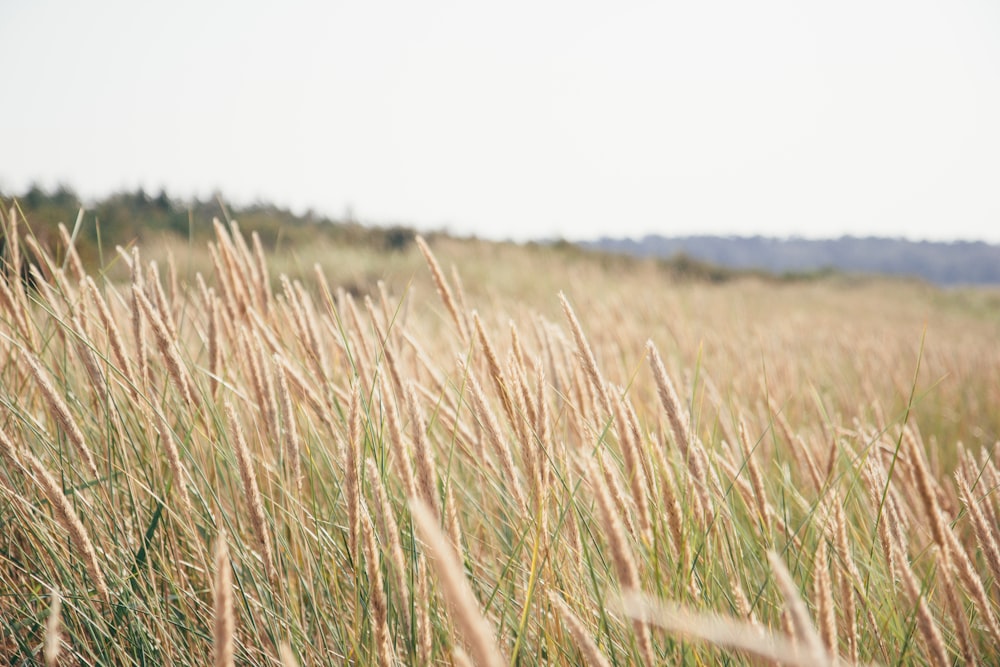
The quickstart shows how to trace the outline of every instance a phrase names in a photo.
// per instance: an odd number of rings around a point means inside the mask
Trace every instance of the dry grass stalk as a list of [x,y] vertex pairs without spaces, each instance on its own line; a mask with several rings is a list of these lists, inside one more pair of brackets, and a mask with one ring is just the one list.
[[306,321],[305,311],[296,291],[287,275],[281,274],[280,281],[286,303],[292,315],[295,335],[307,358],[313,366],[313,370],[317,378],[324,377],[322,360],[320,356],[321,352],[319,348],[313,344]]
[[819,549],[814,564],[813,588],[821,638],[826,651],[830,655],[837,655],[837,630],[833,588],[827,561],[828,554],[825,540],[821,540]]
[[517,326],[512,318],[508,323],[511,339],[511,349],[517,361],[517,363],[524,373],[528,372],[527,356]]
[[940,547],[944,549],[947,541],[943,532],[948,528],[944,525],[938,500],[936,485],[928,469],[923,450],[919,445],[911,429],[904,427],[903,440],[908,446],[909,460],[913,465],[913,479],[929,526],[935,542]]
[[465,576],[463,567],[456,554],[449,544],[448,539],[439,526],[436,516],[431,507],[419,498],[410,498],[409,505],[416,529],[431,555],[444,598],[449,604],[453,621],[466,641],[477,664],[487,667],[503,667],[505,662],[498,649],[493,629],[484,616],[473,591]]
[[416,338],[408,332],[404,330],[402,333],[402,338],[412,350],[423,372],[428,375],[435,390],[440,394],[444,395],[447,389],[444,377]]
[[12,269],[20,271],[20,248],[19,250],[20,237],[18,220],[19,214],[19,208],[13,201],[8,210],[8,214],[5,220],[2,209],[0,212],[0,222],[5,222],[7,225],[3,230],[7,239],[7,261]]
[[519,508],[527,508],[527,499],[524,493],[509,445],[501,433],[499,424],[488,404],[482,389],[471,368],[465,368],[473,408],[501,465],[511,492]]
[[690,441],[689,426],[686,414],[675,391],[674,386],[667,373],[659,353],[651,340],[647,344],[647,352],[660,400],[668,418],[676,442],[681,448],[683,454],[687,457]]
[[100,597],[107,605],[111,606],[111,597],[103,572],[99,566],[96,553],[88,533],[68,499],[64,494],[60,484],[31,452],[22,449],[20,455],[26,463],[39,487],[50,503],[57,521],[69,535],[72,543],[84,563],[90,577]]
[[147,282],[150,301],[156,308],[159,316],[169,335],[172,340],[178,340],[178,330],[170,308],[170,303],[163,290],[157,263],[154,261],[149,262],[149,274]]
[[[827,531],[833,538],[839,564],[838,573],[838,586],[840,593],[841,619],[841,627],[845,629],[848,651],[847,658],[850,664],[857,664],[859,657],[859,644],[854,585],[863,586],[863,581],[855,563],[850,546],[847,529],[847,522],[842,498],[837,493],[833,499],[834,520],[827,523]],[[882,643],[878,633],[878,626],[873,612],[867,604],[865,606],[869,619],[870,629],[874,632],[878,642]]]
[[83,461],[89,474],[95,479],[100,477],[94,456],[87,444],[83,434],[73,417],[68,407],[56,390],[47,373],[41,366],[34,354],[26,350],[20,350],[20,356],[28,366],[39,387],[50,410],[71,444]]
[[393,384],[393,388],[398,395],[402,395],[403,387],[403,381],[397,364],[396,357],[391,345],[391,341],[379,322],[377,313],[373,302],[370,297],[365,296],[365,305],[368,312],[377,341],[389,370],[389,374]]
[[[396,311],[391,304],[388,288],[384,280],[378,280],[376,284],[379,295],[379,300],[383,316],[386,329],[385,333],[391,337],[394,328],[393,324],[397,324],[396,319]],[[398,344],[398,340],[394,340],[393,343]]]
[[176,445],[173,440],[173,435],[165,417],[159,409],[154,407],[153,411],[162,446],[172,473],[174,482],[173,487],[181,500],[182,512],[190,525],[194,515],[194,508],[188,492],[187,483],[187,472],[183,463]]
[[741,619],[756,625],[758,624],[751,604],[745,593],[743,586],[738,577],[732,564],[727,560],[722,563],[725,570],[729,581],[729,588],[732,593],[733,599],[733,605],[737,613]]
[[895,512],[895,500],[881,464],[875,457],[870,457],[862,471],[870,497],[873,508],[877,510],[885,494],[885,502],[882,506],[882,515],[875,518],[878,523],[878,534],[885,558],[893,577],[897,579],[901,576],[898,572],[899,568],[896,552],[891,543],[898,542],[901,546],[901,551],[905,552],[905,539]]
[[169,306],[172,313],[177,308],[180,297],[178,274],[177,266],[173,252],[168,250],[167,257],[169,295]]
[[978,651],[972,639],[970,625],[966,612],[959,596],[954,574],[954,570],[948,551],[934,547],[937,556],[939,579],[945,598],[946,606],[955,626],[955,633],[964,664],[969,665],[975,665],[979,663]]
[[[477,458],[473,458],[480,449],[479,444],[480,437],[464,416],[458,413],[449,405],[451,397],[438,395],[423,385],[416,384],[415,388],[428,403],[434,405],[435,413],[435,418],[447,431],[453,435],[453,442],[457,448],[457,452],[469,458],[477,467],[481,461]],[[494,470],[491,459],[485,464],[490,470]]]
[[260,313],[255,310],[247,311],[254,328],[254,334],[260,336],[266,347],[267,352],[272,355],[286,351],[286,345],[278,339],[277,334],[284,329],[273,329],[264,319]]
[[210,392],[214,399],[217,395],[222,370],[221,365],[222,352],[221,345],[221,327],[218,300],[213,290],[209,290],[208,297],[209,325],[208,330],[209,364]]
[[282,667],[299,667],[298,662],[290,645],[283,640],[279,645],[278,649],[279,657]]
[[238,252],[237,258],[250,286],[255,286],[260,279],[260,275],[257,269],[256,260],[241,230],[238,221],[234,219],[229,221],[230,235],[234,246]]
[[448,533],[450,540],[455,551],[460,557],[463,552],[462,541],[462,532],[458,514],[458,510],[453,490],[454,485],[450,479],[446,485],[445,496],[445,516]]
[[280,356],[276,353],[273,357],[277,387],[279,412],[280,416],[282,438],[285,445],[285,454],[295,488],[297,496],[301,498],[303,481],[302,462],[302,446],[297,424],[293,410],[285,369]]
[[467,333],[470,329],[470,326],[468,314],[469,310],[467,306],[466,298],[462,280],[458,270],[456,266],[452,263],[451,268],[451,277],[455,287],[455,292],[457,296],[457,301],[462,318],[462,322]]
[[8,469],[21,471],[25,469],[18,456],[19,447],[13,442],[4,430],[0,427],[0,458],[5,464]]
[[[798,640],[796,636],[794,625],[788,608],[784,607],[780,613],[780,623],[782,634],[791,649],[795,660],[800,659],[801,654]],[[783,663],[778,663],[779,667]]]
[[139,394],[132,371],[131,364],[125,350],[124,340],[116,321],[112,315],[109,306],[92,278],[87,275],[80,289],[86,292],[97,309],[99,317],[106,333],[109,345],[116,369],[126,380],[133,399],[138,399]]
[[756,446],[752,444],[748,435],[745,423],[740,419],[739,424],[739,438],[742,448],[755,499],[760,520],[769,532],[771,528],[770,514],[762,474],[753,456]]
[[[638,570],[632,550],[628,544],[626,535],[621,522],[621,518],[616,510],[599,462],[591,462],[590,466],[589,477],[594,493],[600,522],[609,546],[612,564],[621,589],[625,592],[638,592],[640,588]],[[648,664],[656,664],[648,624],[634,619],[633,626],[642,659]]]
[[265,399],[260,361],[253,349],[250,340],[250,329],[241,326],[238,342],[241,361],[249,380],[250,389],[252,389],[254,399],[257,409],[262,415],[265,411]]
[[630,503],[621,486],[617,469],[613,469],[608,466],[602,451],[598,451],[596,460],[604,478],[605,484],[613,500],[618,515],[624,524],[628,534],[638,539],[639,535],[632,515]]
[[460,315],[450,288],[444,275],[437,261],[426,242],[419,234],[415,240],[429,267],[438,292],[455,325],[463,344],[468,344],[469,336],[462,317]]
[[232,577],[226,531],[222,529],[217,537],[215,551],[213,602],[214,617],[213,630],[213,654],[215,667],[234,667],[235,615],[232,585]]
[[[850,575],[843,569],[837,569],[837,581],[839,593],[841,617],[840,627],[845,629],[843,633],[847,644],[847,653],[846,660],[849,665],[857,665],[859,660],[859,640],[854,587]],[[876,625],[870,625],[871,629],[875,635],[876,642],[881,643]],[[874,615],[869,609],[870,622],[874,620]]]
[[710,523],[714,513],[713,504],[708,494],[708,471],[703,448],[693,444],[686,410],[682,406],[672,383],[667,374],[661,358],[652,341],[647,341],[647,353],[656,384],[659,398],[670,423],[675,442],[679,448],[691,473],[694,489],[698,496],[698,502],[706,525]]
[[222,261],[222,273],[226,275],[228,280],[229,295],[234,307],[234,315],[237,320],[242,320],[244,315],[250,304],[250,297],[247,286],[252,282],[246,273],[245,268],[237,257],[237,251],[228,233],[220,222],[216,219],[214,223],[218,242],[219,254]]
[[[57,226],[59,235],[64,247],[65,255],[65,264],[69,265],[77,282],[82,281],[86,274],[80,257],[75,247],[74,241],[64,223],[60,222]],[[78,227],[83,215],[83,209],[81,208],[78,215],[76,228]]]
[[768,559],[775,577],[775,581],[783,596],[796,639],[804,647],[807,657],[816,665],[832,665],[833,661],[825,649],[823,641],[812,621],[806,606],[792,577],[780,556],[772,551],[768,551]]
[[538,451],[537,455],[543,499],[547,491],[555,482],[555,473],[552,463],[553,449],[551,424],[547,396],[547,378],[540,362],[537,366],[536,387],[536,417],[535,432],[537,440]]
[[229,277],[218,245],[214,243],[209,243],[208,248],[219,290],[219,295],[227,315],[226,322],[234,322],[238,321],[237,313],[233,295],[233,289],[229,282]]
[[475,667],[475,664],[470,656],[465,651],[465,650],[458,646],[453,646],[451,650],[453,663],[453,667]]
[[410,382],[406,388],[406,395],[411,421],[411,428],[414,446],[418,487],[421,499],[434,511],[436,516],[441,517],[441,512],[437,489],[437,480],[433,453],[426,435],[426,427],[416,395],[414,385]]
[[537,492],[537,486],[534,482],[537,478],[537,465],[533,442],[534,436],[531,432],[531,425],[535,419],[529,398],[529,393],[524,375],[518,368],[513,354],[509,354],[508,359],[508,377],[512,378],[513,384],[513,395],[518,417],[515,428],[516,437],[521,446],[521,456],[528,480],[533,492]]
[[576,345],[578,357],[589,380],[599,397],[601,407],[604,412],[604,418],[610,417],[613,413],[613,407],[607,387],[601,375],[592,349],[586,338],[581,325],[566,296],[560,291],[559,297],[564,313],[570,325]]
[[347,316],[346,318],[350,327],[350,337],[352,341],[351,349],[353,353],[352,360],[354,364],[355,373],[361,377],[374,377],[374,362],[369,353],[367,342],[368,332],[363,324],[354,299],[350,292],[342,289],[338,291],[339,303],[339,311]]
[[[580,574],[583,570],[584,563],[583,558],[583,548],[577,514],[574,507],[570,507],[566,509],[565,531],[573,569],[571,571],[575,574]],[[572,504],[571,499],[568,503]]]
[[916,607],[917,619],[917,625],[925,644],[926,656],[929,662],[937,667],[946,667],[951,665],[944,642],[933,616],[921,591],[920,585],[904,553],[898,553],[900,547],[894,541],[890,541],[890,549],[897,551],[896,559],[899,564],[899,571],[904,590],[911,603]]
[[299,396],[303,397],[313,410],[315,414],[321,421],[328,432],[332,434],[337,432],[337,427],[330,417],[326,402],[315,390],[312,383],[305,378],[284,355],[277,355],[282,370]]
[[193,409],[197,407],[190,377],[178,351],[176,339],[171,338],[163,322],[154,306],[138,287],[133,287],[133,294],[146,319],[149,321],[162,357],[164,358],[168,373],[187,406]]
[[267,528],[263,504],[252,459],[246,441],[242,425],[231,402],[225,401],[225,410],[233,437],[233,443],[243,487],[246,498],[251,522],[262,556],[265,572],[272,587],[277,588],[278,579],[274,563],[274,557]]
[[610,667],[611,663],[601,652],[583,623],[570,609],[568,605],[556,593],[550,593],[549,598],[564,623],[569,630],[586,665],[590,667]]
[[418,553],[416,563],[416,588],[414,596],[414,608],[416,613],[417,655],[417,663],[423,665],[430,665],[431,661],[433,644],[431,614],[431,603],[426,559],[423,555]]
[[72,300],[72,292],[68,288],[63,272],[56,266],[51,256],[42,246],[34,235],[24,238],[25,244],[35,257],[37,264],[30,264],[30,270],[36,281],[36,287],[40,286],[50,289],[49,300],[51,304],[55,305],[59,296],[64,303],[69,304]]
[[97,396],[100,406],[106,406],[108,399],[108,383],[94,350],[92,342],[86,338],[86,331],[78,315],[72,315],[71,322],[73,330],[70,335],[90,382],[92,388]]
[[721,647],[741,651],[773,663],[796,667],[814,667],[833,664],[830,660],[818,662],[811,656],[802,655],[793,643],[783,637],[766,633],[760,627],[714,615],[701,613],[661,601],[655,601],[639,593],[626,593],[623,597],[622,605],[625,613],[632,618],[661,627],[673,633],[696,639]]
[[[35,349],[35,343],[29,317],[26,309],[11,290],[6,276],[0,278],[0,303],[5,311],[9,312],[13,317],[18,332],[26,344],[33,349]],[[20,280],[14,280],[14,284],[20,284]]]
[[644,469],[641,459],[641,445],[638,437],[638,433],[633,430],[628,420],[624,397],[619,394],[615,401],[615,418],[627,480],[630,488],[632,500],[636,508],[639,521],[639,528],[644,535],[650,533],[651,523],[648,501],[648,486]]
[[402,618],[404,627],[410,627],[410,607],[407,594],[408,588],[408,573],[397,521],[375,461],[370,458],[365,462],[369,484],[377,513],[382,526],[383,543],[387,543],[390,558],[393,581],[398,603],[396,607]]
[[260,376],[261,386],[261,408],[267,432],[271,440],[279,441],[278,411],[274,377],[260,336],[255,329],[251,336],[253,345],[251,352],[254,356]]
[[348,416],[349,430],[344,463],[344,485],[346,501],[348,522],[348,542],[352,557],[356,558],[361,527],[359,467],[363,445],[363,439],[360,410],[360,385],[356,382],[352,388]]
[[368,579],[369,603],[371,609],[373,629],[377,658],[380,667],[390,667],[393,663],[393,650],[390,640],[388,622],[388,604],[383,585],[380,551],[377,547],[373,528],[367,507],[362,506],[365,516],[361,523],[361,538],[365,559]]
[[222,325],[219,319],[219,301],[214,290],[208,292],[208,372],[209,390],[215,399],[219,393],[219,380],[222,376],[222,336],[221,331]]
[[676,556],[683,559],[683,564],[689,562],[686,557],[687,547],[684,537],[684,515],[677,495],[676,484],[670,465],[666,459],[663,447],[658,445],[651,448],[654,461],[659,473],[659,486],[662,505],[661,508],[667,518],[667,524]]
[[946,543],[945,550],[949,551],[949,557],[960,580],[972,599],[990,635],[996,644],[1000,647],[1000,625],[986,592],[982,579],[976,570],[968,554],[951,528],[946,522],[943,516],[939,516],[939,520],[945,525],[944,536]]
[[264,249],[258,233],[255,230],[252,234],[252,242],[257,271],[260,278],[258,298],[262,312],[265,316],[269,315],[273,306],[273,296],[270,283],[270,274]]
[[403,489],[407,497],[418,495],[417,487],[412,466],[410,449],[405,442],[398,412],[384,378],[381,378],[382,390],[381,396],[382,406],[389,432],[389,445],[391,445],[393,464],[403,484]]
[[960,497],[968,512],[978,541],[994,579],[1000,582],[1000,546],[998,546],[997,525],[989,522],[980,504],[976,502],[965,476],[960,470],[956,475],[959,488]]
[[819,492],[823,485],[823,479],[812,453],[811,449],[802,438],[794,434],[784,414],[769,403],[771,413],[773,420],[778,426],[787,445],[797,462],[797,468],[806,470],[814,491]]
[[50,593],[51,600],[49,614],[47,619],[43,654],[46,667],[55,667],[58,663],[62,640],[61,635],[61,612],[62,598],[58,588],[53,588]]
[[257,262],[244,237],[237,222],[233,219],[230,223],[231,238],[236,252],[234,262],[238,268],[242,278],[247,302],[247,309],[263,307],[259,300],[261,276],[257,268]]
[[472,316],[474,326],[488,366],[488,374],[499,397],[506,416],[510,425],[515,425],[515,415],[513,403],[497,354],[486,332],[478,313],[474,312]]
[[120,255],[126,258],[131,271],[132,287],[130,303],[132,330],[136,351],[136,359],[138,363],[138,379],[140,383],[140,388],[144,389],[149,386],[149,357],[145,332],[143,311],[137,295],[143,289],[144,281],[141,266],[141,262],[138,248],[134,246],[130,257],[121,247],[117,248]]
[[[984,496],[984,502],[983,506],[989,519],[990,525],[1000,525],[1000,494],[994,490],[1000,489],[1000,471],[990,458],[988,451],[984,448],[981,452],[981,479],[980,483],[986,488],[992,490],[988,495]],[[971,466],[975,469],[974,461]]]

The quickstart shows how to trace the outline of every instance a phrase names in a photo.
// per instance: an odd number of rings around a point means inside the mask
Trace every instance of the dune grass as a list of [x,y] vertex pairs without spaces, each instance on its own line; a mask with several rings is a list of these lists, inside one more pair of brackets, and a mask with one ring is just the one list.
[[[196,268],[140,248],[107,254],[113,270],[88,276],[70,247],[53,257],[7,216],[8,270],[0,280],[0,655],[13,664],[660,664],[943,664],[996,661],[1000,644],[998,497],[996,320],[987,311],[938,309],[942,296],[909,284],[676,284],[641,266],[616,278],[579,258],[546,267],[544,251],[424,243],[396,261],[420,274],[347,283],[335,262],[313,268],[308,253],[274,259],[234,224],[221,224]],[[36,275],[33,288],[14,278],[29,260]],[[437,260],[450,252],[461,269],[450,272]]]

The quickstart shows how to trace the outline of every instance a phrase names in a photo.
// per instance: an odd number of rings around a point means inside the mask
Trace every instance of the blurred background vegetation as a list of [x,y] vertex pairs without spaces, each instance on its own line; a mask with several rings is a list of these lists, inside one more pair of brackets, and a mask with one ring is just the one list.
[[169,196],[163,189],[152,195],[141,188],[130,192],[118,192],[92,203],[83,202],[71,188],[61,185],[50,191],[33,184],[24,194],[0,194],[5,209],[16,204],[34,234],[54,251],[58,249],[56,225],[62,221],[72,232],[81,209],[83,216],[75,233],[75,245],[85,264],[101,265],[101,256],[113,254],[115,245],[127,246],[140,241],[146,248],[166,235],[181,240],[197,241],[199,246],[213,237],[212,219],[236,218],[244,231],[258,233],[266,249],[273,251],[320,241],[332,241],[352,245],[365,245],[375,250],[393,251],[406,249],[414,238],[414,230],[401,225],[365,226],[353,221],[337,220],[307,212],[304,216],[271,204],[259,203],[231,209],[220,195],[207,199],[180,200]]

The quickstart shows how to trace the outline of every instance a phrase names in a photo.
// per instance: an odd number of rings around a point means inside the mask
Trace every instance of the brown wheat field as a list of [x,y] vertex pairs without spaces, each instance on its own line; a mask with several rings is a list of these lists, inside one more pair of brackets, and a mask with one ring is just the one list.
[[529,247],[435,238],[392,256],[321,245],[273,253],[235,223],[215,223],[215,238],[205,249],[174,242],[107,252],[103,268],[84,266],[62,228],[63,245],[43,248],[14,212],[4,216],[6,270],[0,280],[0,657],[8,664],[214,665],[711,665],[996,664],[1000,657],[1000,450],[1000,296],[988,290],[941,291],[915,282],[851,278],[787,281],[748,277],[717,284],[667,274],[658,265]]

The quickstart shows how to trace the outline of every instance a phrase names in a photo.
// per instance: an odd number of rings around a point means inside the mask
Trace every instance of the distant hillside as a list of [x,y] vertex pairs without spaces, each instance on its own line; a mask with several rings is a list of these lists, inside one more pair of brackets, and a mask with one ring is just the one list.
[[585,247],[646,257],[663,257],[687,256],[706,262],[736,269],[759,269],[779,274],[813,272],[831,268],[842,271],[918,277],[940,285],[975,284],[1000,284],[1000,246],[979,242],[916,242],[900,239],[843,237],[831,240],[781,239],[761,237],[723,237],[701,236],[668,238],[655,235],[636,240],[604,238],[581,244]]
[[415,233],[411,228],[399,225],[365,226],[353,221],[335,220],[309,212],[298,214],[270,203],[259,203],[243,206],[226,206],[221,196],[206,200],[173,198],[161,189],[155,196],[142,189],[113,193],[97,201],[85,202],[69,187],[61,186],[50,192],[35,184],[22,194],[0,192],[0,252],[6,230],[3,216],[15,205],[33,234],[59,258],[63,248],[56,226],[61,221],[72,231],[82,207],[83,213],[74,244],[85,265],[99,266],[99,257],[113,252],[114,246],[143,241],[154,244],[164,233],[199,241],[214,238],[213,218],[233,217],[244,231],[258,233],[264,248],[271,249],[280,246],[306,246],[324,238],[348,245],[364,246],[387,251],[401,250],[408,246]]

